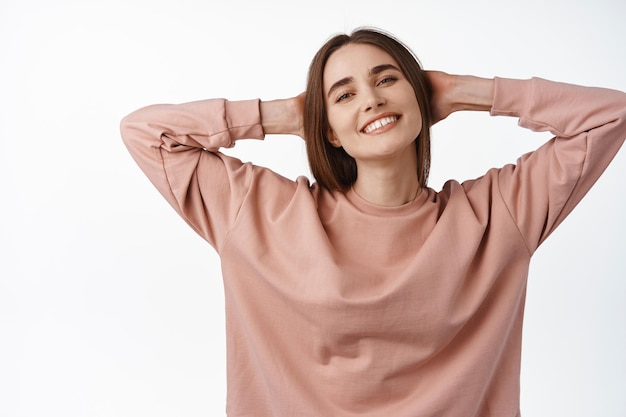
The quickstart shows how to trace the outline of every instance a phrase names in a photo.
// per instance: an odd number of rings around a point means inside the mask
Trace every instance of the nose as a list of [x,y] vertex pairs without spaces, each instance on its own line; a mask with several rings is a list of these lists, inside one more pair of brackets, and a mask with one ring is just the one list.
[[363,93],[363,111],[370,111],[374,109],[378,108],[384,105],[386,101],[383,96],[380,95],[378,89],[372,88],[367,90],[367,91]]

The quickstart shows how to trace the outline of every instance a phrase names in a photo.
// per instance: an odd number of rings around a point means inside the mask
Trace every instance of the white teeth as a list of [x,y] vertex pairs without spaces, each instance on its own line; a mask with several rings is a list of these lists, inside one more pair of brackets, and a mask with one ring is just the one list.
[[366,126],[363,130],[366,133],[370,133],[377,129],[394,122],[399,118],[395,116],[391,117],[385,117],[377,120]]

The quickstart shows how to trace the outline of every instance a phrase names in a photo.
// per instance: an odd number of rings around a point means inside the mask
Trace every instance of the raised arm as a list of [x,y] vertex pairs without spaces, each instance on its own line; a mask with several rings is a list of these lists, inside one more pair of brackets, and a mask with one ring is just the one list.
[[534,78],[530,80],[516,80],[501,78],[489,79],[470,76],[452,75],[437,71],[428,71],[428,76],[431,92],[431,107],[434,123],[443,120],[455,111],[468,110],[489,111],[491,115],[518,117],[520,126],[537,131],[550,131],[555,137],[538,149],[520,157],[516,163],[488,172],[485,181],[468,181],[463,184],[470,194],[483,195],[485,191],[480,187],[487,187],[503,200],[509,214],[517,224],[526,241],[530,252],[537,248],[576,206],[599,177],[618,151],[626,137],[626,94],[620,91],[594,87],[585,87]]
[[536,131],[550,131],[555,137],[538,149],[519,158],[516,163],[488,172],[484,180],[464,182],[464,186],[470,195],[484,196],[486,192],[492,193],[494,198],[501,199],[526,240],[529,251],[533,252],[573,209],[600,176],[621,146],[626,136],[626,94],[619,91],[593,87],[585,87],[534,78],[530,80],[515,80],[502,78],[488,79],[469,76],[455,76],[439,72],[429,72],[429,79],[432,90],[431,106],[435,121],[442,120],[454,111],[465,110],[478,110],[489,111],[493,115],[518,117],[520,126]]
[[263,102],[258,100],[230,101],[219,99],[205,100],[181,104],[167,104],[148,106],[126,116],[121,123],[121,134],[130,153],[149,179],[178,213],[194,230],[218,249],[234,222],[240,207],[258,170],[254,166],[226,156],[219,152],[220,148],[233,146],[238,139],[263,139],[266,133],[281,133],[298,134],[301,127],[301,116],[298,109],[301,98],[296,98]]
[[502,196],[508,206],[509,210],[525,237],[530,250],[536,249],[576,206],[604,171],[626,139],[626,93],[603,88],[579,86],[534,78],[530,80],[497,79],[491,114],[518,117],[520,126],[536,131],[550,131],[555,137],[537,150],[519,158],[516,164],[500,169],[499,184]]

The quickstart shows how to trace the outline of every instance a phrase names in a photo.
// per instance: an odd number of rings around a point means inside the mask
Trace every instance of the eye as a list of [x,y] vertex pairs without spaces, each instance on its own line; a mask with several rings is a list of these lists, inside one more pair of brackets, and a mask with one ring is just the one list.
[[381,81],[379,81],[378,85],[383,85],[387,84],[392,83],[395,81],[397,81],[397,78],[393,76],[386,76],[388,77],[384,77]]
[[350,93],[342,93],[336,100],[336,102],[340,102],[345,100],[351,97],[353,95]]

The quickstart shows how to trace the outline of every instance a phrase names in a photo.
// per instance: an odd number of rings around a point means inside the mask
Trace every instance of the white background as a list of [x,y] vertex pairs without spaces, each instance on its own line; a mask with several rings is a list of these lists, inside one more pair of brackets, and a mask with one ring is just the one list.
[[[225,384],[225,348],[222,286],[218,260],[211,247],[193,233],[155,191],[127,153],[119,137],[119,119],[136,108],[158,102],[179,102],[211,97],[274,99],[302,92],[310,58],[330,35],[369,24],[391,31],[413,48],[426,68],[485,76],[534,77],[626,90],[626,3],[619,0],[571,1],[371,1],[367,0],[253,1],[131,0],[83,1],[3,0],[0,4],[0,336],[0,417],[173,416],[224,416]],[[590,194],[538,252],[532,264],[525,327],[522,382],[522,413],[526,416],[586,416],[621,417],[626,416],[626,289],[624,264],[626,195],[622,179],[626,173],[626,151],[622,151]],[[487,168],[511,162],[524,151],[535,148],[548,137],[518,129],[516,120],[479,114],[457,114],[433,129],[433,168],[430,185],[438,189],[447,178],[467,179],[482,174]],[[265,142],[239,143],[234,154],[292,177],[308,173],[303,144],[295,137],[268,137]]]

